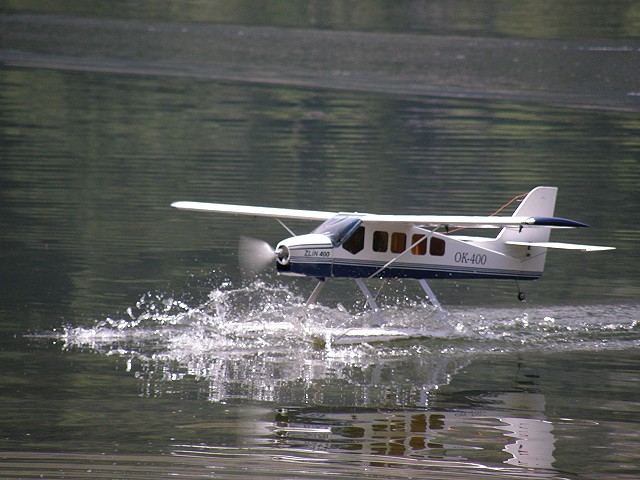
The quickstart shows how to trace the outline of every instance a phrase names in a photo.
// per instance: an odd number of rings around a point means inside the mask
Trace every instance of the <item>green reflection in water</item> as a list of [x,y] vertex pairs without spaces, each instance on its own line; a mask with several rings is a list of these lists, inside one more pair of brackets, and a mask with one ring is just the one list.
[[265,2],[260,0],[226,1],[210,1],[196,0],[185,2],[166,0],[160,3],[147,1],[130,2],[123,0],[108,3],[89,1],[54,1],[46,2],[5,0],[0,7],[4,12],[39,13],[78,15],[93,15],[116,18],[130,18],[192,22],[347,30],[423,33],[445,35],[511,36],[534,38],[637,38],[640,34],[640,11],[636,2],[629,0],[619,0],[604,3],[596,0],[554,2],[550,0],[514,2],[502,0],[483,0],[470,3],[462,0],[410,1],[377,0],[373,1],[315,0],[299,1],[289,0]]

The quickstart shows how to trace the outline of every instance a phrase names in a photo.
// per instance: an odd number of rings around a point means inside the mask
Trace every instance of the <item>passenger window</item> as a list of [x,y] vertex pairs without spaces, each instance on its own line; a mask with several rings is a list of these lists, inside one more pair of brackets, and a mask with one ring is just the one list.
[[353,254],[357,254],[364,249],[365,231],[364,227],[360,226],[342,245],[344,249]]
[[383,231],[374,231],[373,238],[373,243],[372,248],[374,252],[386,252],[388,248],[388,233]]
[[405,251],[406,247],[406,241],[407,237],[405,233],[393,232],[391,239],[391,251],[394,253],[401,253]]
[[414,234],[411,241],[413,246],[411,249],[411,253],[414,255],[425,255],[427,250],[427,243],[425,235]]
[[430,255],[437,256],[443,256],[445,253],[445,241],[442,239],[437,237],[433,237],[430,242],[430,247],[429,251]]

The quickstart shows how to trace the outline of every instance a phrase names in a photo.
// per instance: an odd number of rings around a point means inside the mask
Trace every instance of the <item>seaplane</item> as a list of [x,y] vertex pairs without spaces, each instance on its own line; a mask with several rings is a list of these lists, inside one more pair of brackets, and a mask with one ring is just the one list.
[[[291,234],[273,247],[264,241],[243,237],[240,242],[240,261],[243,269],[255,273],[273,264],[279,274],[314,278],[319,281],[306,302],[307,306],[315,303],[328,278],[353,278],[373,311],[379,310],[376,298],[365,283],[366,279],[416,279],[435,309],[443,310],[427,279],[514,279],[518,288],[518,299],[524,302],[525,296],[519,286],[519,281],[539,279],[543,272],[548,249],[573,250],[588,252],[611,250],[615,247],[549,242],[551,230],[589,227],[582,222],[554,216],[557,187],[540,186],[513,199],[489,216],[376,214],[352,212],[335,212],[187,201],[176,201],[170,206],[182,210],[274,218]],[[323,222],[309,233],[297,235],[282,221],[289,219]],[[460,230],[469,228],[499,230],[495,237],[460,235]],[[521,202],[511,216],[497,215],[506,207],[515,202]]]

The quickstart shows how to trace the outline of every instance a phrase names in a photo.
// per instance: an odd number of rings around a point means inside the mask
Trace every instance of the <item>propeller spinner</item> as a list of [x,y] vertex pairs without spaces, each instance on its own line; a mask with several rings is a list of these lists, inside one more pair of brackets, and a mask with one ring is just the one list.
[[276,251],[265,241],[251,237],[241,236],[239,243],[239,261],[242,269],[252,274],[257,274],[266,268],[269,264],[275,260],[284,265],[288,263],[289,259],[289,254],[288,249],[284,246],[280,246]]

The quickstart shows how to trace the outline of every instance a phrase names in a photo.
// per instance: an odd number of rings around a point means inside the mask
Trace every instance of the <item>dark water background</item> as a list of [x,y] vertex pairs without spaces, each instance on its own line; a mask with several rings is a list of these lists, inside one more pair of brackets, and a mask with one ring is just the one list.
[[[8,478],[319,477],[331,474],[346,478],[530,477],[535,478],[635,478],[639,475],[640,283],[638,246],[640,159],[640,6],[635,2],[196,2],[0,2],[0,399],[0,476]],[[391,283],[384,292],[385,316],[394,327],[418,329],[422,338],[350,345],[324,335],[330,329],[360,326],[370,322],[362,297],[349,281],[328,283],[317,308],[305,313],[301,306],[314,285],[266,273],[255,280],[238,273],[236,250],[241,233],[276,242],[287,234],[276,222],[174,211],[168,204],[181,199],[313,209],[399,213],[487,214],[538,184],[559,186],[556,214],[589,223],[593,229],[553,233],[553,240],[612,245],[616,251],[589,254],[552,252],[541,281],[523,285],[528,302],[519,304],[513,282],[442,281],[431,284],[449,315],[438,317],[411,283]],[[313,228],[303,222],[290,223],[297,232]]]

